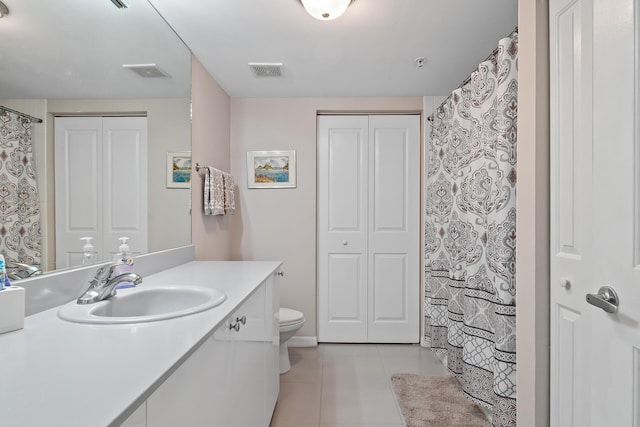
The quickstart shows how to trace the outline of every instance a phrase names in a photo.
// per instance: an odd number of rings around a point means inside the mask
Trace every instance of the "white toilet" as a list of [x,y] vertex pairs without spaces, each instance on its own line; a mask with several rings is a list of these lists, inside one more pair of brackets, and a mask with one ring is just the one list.
[[280,348],[280,360],[279,364],[280,374],[285,373],[290,370],[290,365],[287,341],[295,335],[297,331],[301,329],[304,324],[305,320],[303,313],[292,309],[281,307],[279,310]]

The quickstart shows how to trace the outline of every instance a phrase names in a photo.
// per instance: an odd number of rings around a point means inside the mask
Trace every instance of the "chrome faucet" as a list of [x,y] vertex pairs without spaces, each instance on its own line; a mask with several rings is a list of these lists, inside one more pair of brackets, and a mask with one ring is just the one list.
[[142,281],[142,277],[134,273],[125,273],[109,279],[117,266],[113,265],[109,266],[103,266],[98,269],[95,276],[90,282],[90,286],[77,300],[77,304],[91,304],[108,298],[115,295],[117,285],[124,282],[130,282],[135,286],[139,285]]

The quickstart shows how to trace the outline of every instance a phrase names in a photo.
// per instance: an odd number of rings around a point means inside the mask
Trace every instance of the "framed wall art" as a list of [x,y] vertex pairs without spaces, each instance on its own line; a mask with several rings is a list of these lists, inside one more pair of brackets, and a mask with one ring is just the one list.
[[169,188],[190,188],[191,184],[191,174],[192,170],[191,165],[191,152],[167,152],[167,156],[166,165],[167,169],[166,180],[167,178],[166,187]]
[[292,150],[290,151],[251,151],[247,152],[247,156],[248,188],[296,188],[296,152]]

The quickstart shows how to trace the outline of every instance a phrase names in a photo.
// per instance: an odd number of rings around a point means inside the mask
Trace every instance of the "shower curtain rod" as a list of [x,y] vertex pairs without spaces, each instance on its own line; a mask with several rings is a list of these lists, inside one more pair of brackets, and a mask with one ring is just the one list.
[[28,118],[33,122],[37,123],[41,123],[44,121],[43,120],[27,114],[8,108],[0,105],[0,110],[3,110],[14,113],[21,116]]
[[[483,62],[489,61],[497,55],[499,49],[498,45],[487,58]],[[471,81],[471,77],[473,73],[471,73],[462,83],[458,85],[454,91],[464,86]],[[434,112],[441,108],[451,97],[453,93],[453,90],[441,103],[438,107],[434,109]],[[518,32],[518,26],[514,27],[516,28],[506,37],[511,37]],[[427,121],[433,121],[433,113],[427,117]]]

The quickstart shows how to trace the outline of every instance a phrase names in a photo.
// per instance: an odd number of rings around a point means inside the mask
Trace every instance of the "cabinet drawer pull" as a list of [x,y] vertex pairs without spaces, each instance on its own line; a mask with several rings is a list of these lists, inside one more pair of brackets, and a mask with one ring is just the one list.
[[236,323],[230,323],[229,328],[231,330],[235,330],[237,333],[240,329],[240,323],[238,322],[234,322]]
[[275,274],[282,277],[284,276],[284,272],[283,271],[279,271]]
[[236,317],[236,322],[238,322],[242,324],[243,325],[245,325],[247,320],[246,315],[241,316],[243,317]]

